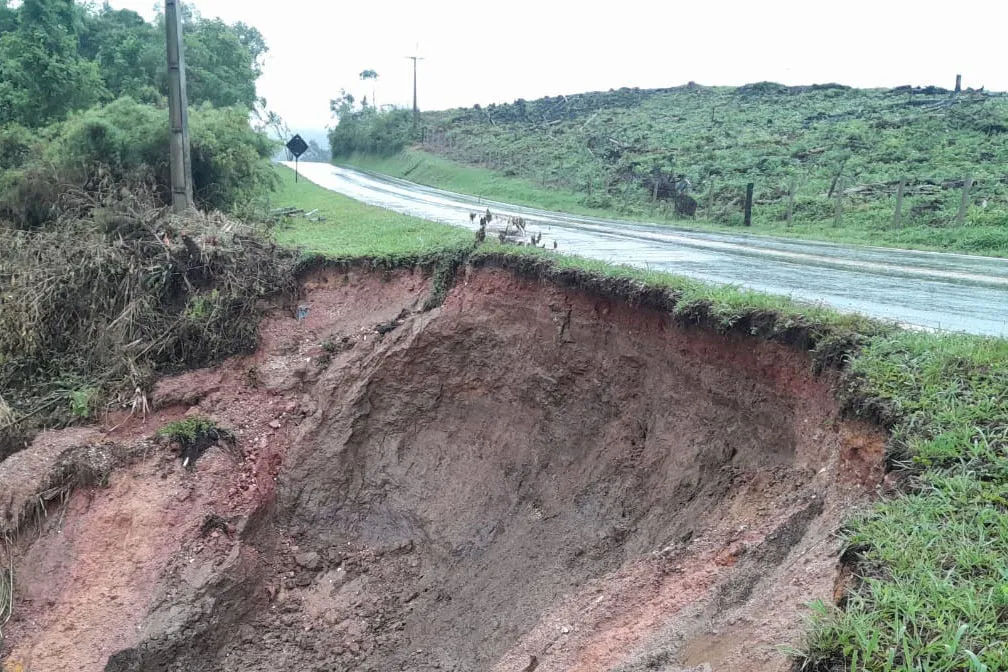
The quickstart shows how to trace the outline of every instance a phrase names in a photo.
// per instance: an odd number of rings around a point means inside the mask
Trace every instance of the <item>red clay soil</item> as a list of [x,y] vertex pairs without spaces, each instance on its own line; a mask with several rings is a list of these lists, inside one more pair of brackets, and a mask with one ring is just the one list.
[[[0,466],[1,511],[10,532],[68,446],[120,446],[121,463],[104,487],[79,489],[21,526],[14,545],[16,603],[0,652],[5,671],[134,670],[784,670],[789,664],[777,646],[798,643],[808,600],[833,598],[839,548],[833,534],[846,514],[870,498],[881,478],[882,432],[841,420],[828,376],[816,378],[806,357],[783,346],[677,326],[664,314],[516,278],[507,271],[470,272],[437,310],[420,312],[431,283],[419,274],[322,273],[306,283],[305,320],[286,312],[265,319],[258,353],[162,382],[151,397],[156,409],[146,420],[114,413],[102,427],[47,434]],[[237,451],[216,446],[186,471],[172,448],[149,440],[161,424],[198,411],[237,434]]]

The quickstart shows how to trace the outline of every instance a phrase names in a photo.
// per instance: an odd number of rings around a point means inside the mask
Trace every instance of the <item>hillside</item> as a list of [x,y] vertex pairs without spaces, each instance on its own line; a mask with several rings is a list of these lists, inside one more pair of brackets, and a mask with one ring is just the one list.
[[[835,85],[793,87],[761,83],[736,88],[688,86],[658,90],[626,89],[425,113],[422,152],[527,182],[543,191],[570,193],[583,208],[626,216],[708,221],[716,225],[742,225],[746,183],[754,183],[753,230],[810,237],[1008,255],[1008,96],[969,89],[958,94],[934,87],[861,90]],[[958,223],[965,179],[972,179],[968,205]],[[904,184],[899,224],[894,217],[900,181]],[[400,174],[418,168],[415,156]],[[365,165],[375,157],[355,157]],[[791,226],[787,215],[793,192]],[[526,189],[534,202],[536,190]]]

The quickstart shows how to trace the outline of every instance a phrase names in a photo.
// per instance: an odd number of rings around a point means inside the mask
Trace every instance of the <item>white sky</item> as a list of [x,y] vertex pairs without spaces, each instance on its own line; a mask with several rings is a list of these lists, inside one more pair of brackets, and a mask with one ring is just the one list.
[[[1004,33],[1008,20],[1008,0],[847,0],[839,4],[822,0],[553,1],[547,0],[391,0],[352,2],[337,0],[185,0],[203,15],[252,24],[263,33],[270,51],[258,92],[296,129],[322,128],[330,123],[328,103],[342,87],[370,98],[370,87],[357,78],[366,67],[378,71],[377,103],[412,104],[411,62],[403,57],[419,52],[419,106],[426,110],[630,86],[651,87],[675,86],[691,80],[708,85],[735,85],[767,79],[792,85],[834,81],[860,87],[937,84],[951,89],[956,73],[963,73],[963,85],[1008,91],[1008,55]],[[164,6],[151,0],[111,0],[113,6],[131,8],[150,18]]]

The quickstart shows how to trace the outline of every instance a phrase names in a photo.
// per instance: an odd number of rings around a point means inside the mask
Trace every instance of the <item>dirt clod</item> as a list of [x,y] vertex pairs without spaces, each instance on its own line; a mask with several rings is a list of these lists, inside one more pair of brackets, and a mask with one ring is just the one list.
[[319,554],[316,552],[306,552],[304,553],[300,553],[295,556],[295,561],[299,567],[309,570],[317,570],[321,569],[321,562]]

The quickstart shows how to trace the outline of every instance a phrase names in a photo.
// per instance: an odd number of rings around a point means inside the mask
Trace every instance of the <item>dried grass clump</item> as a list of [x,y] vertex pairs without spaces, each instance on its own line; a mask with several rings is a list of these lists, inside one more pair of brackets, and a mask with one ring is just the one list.
[[13,609],[14,582],[13,563],[13,554],[9,539],[0,539],[0,646],[3,642],[3,629],[9,621],[12,615]]
[[124,184],[100,178],[95,184],[63,194],[56,222],[30,232],[0,223],[0,391],[21,426],[57,425],[92,412],[90,405],[71,402],[95,394],[108,402],[129,403],[137,388],[148,391],[156,375],[215,363],[228,356],[254,349],[265,297],[296,292],[294,255],[275,246],[265,231],[217,213],[177,216],[160,207],[152,188],[142,183]]
[[16,428],[17,424],[16,417],[12,409],[8,406],[1,395],[0,397],[0,460],[2,460],[8,455],[14,451],[17,444]]

